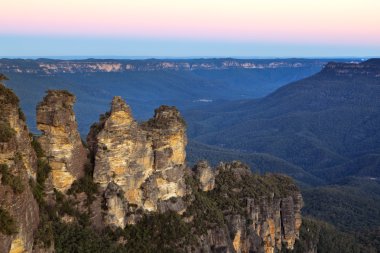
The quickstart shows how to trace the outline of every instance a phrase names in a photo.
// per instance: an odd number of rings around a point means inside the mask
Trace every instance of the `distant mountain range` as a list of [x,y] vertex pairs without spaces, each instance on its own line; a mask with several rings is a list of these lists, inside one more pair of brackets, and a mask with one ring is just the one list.
[[236,101],[193,110],[186,113],[190,128],[190,137],[197,142],[245,153],[268,153],[300,167],[325,181],[330,182],[348,175],[352,176],[356,175],[374,177],[380,177],[379,162],[380,150],[380,60],[370,60],[359,64],[347,63],[330,63],[319,73],[310,77],[282,87],[275,92],[261,99]]
[[265,69],[294,68],[301,68],[313,66],[323,66],[327,60],[290,59],[239,59],[226,58],[222,59],[171,59],[163,60],[159,59],[137,60],[118,60],[112,59],[106,60],[97,59],[75,60],[63,60],[43,59],[31,60],[27,59],[23,60],[19,59],[0,59],[0,72],[26,73],[43,74],[51,75],[55,74],[70,73],[123,72],[146,71],[160,71],[165,70],[184,71],[207,70],[247,69]]
[[[146,119],[152,116],[151,112],[161,104],[175,105],[182,110],[189,109],[202,104],[210,105],[222,101],[229,101],[238,99],[263,97],[278,88],[290,82],[302,79],[319,71],[328,60],[308,59],[260,59],[256,60],[222,59],[151,60],[101,60],[97,59],[79,60],[62,60],[40,59],[34,60],[12,59],[0,59],[0,72],[5,74],[11,79],[7,83],[8,87],[12,88],[20,98],[31,129],[35,132],[35,109],[37,102],[41,100],[47,89],[67,89],[77,95],[76,111],[81,134],[86,136],[89,125],[98,120],[98,115],[106,110],[109,102],[115,94],[121,95],[130,104],[137,119]],[[358,61],[354,59],[343,59],[340,61]]]

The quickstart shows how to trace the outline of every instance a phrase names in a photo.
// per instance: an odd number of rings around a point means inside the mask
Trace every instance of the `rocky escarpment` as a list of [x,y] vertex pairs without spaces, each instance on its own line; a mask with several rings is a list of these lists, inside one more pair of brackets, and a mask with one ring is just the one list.
[[198,180],[200,184],[200,189],[203,191],[209,191],[214,189],[215,185],[215,174],[213,170],[210,166],[207,161],[199,161],[197,165],[196,167],[195,165],[195,175]]
[[[119,97],[115,97],[112,102],[111,109],[97,124],[93,125],[87,139],[93,156],[94,168],[94,182],[98,183],[105,193],[107,210],[105,219],[108,224],[124,227],[128,223],[134,223],[136,210],[157,211],[160,206],[166,210],[163,206],[163,202],[171,198],[183,197],[185,193],[183,174],[185,159],[186,133],[183,120],[176,109],[172,107],[161,107],[156,110],[154,118],[143,124],[138,124],[133,118],[129,106]],[[176,210],[180,211],[181,207]]]
[[37,228],[39,220],[39,209],[29,186],[29,181],[36,179],[37,161],[36,155],[29,141],[31,141],[24,117],[19,107],[19,103],[18,99],[13,92],[0,83],[0,180],[0,252],[12,253],[27,252],[32,252],[34,234]]
[[[193,193],[195,198],[185,215],[192,219],[197,230],[206,228],[205,233],[199,237],[199,247],[193,252],[277,252],[283,248],[293,249],[295,242],[298,238],[301,224],[301,210],[303,203],[301,195],[294,183],[288,177],[277,175],[269,175],[261,176],[253,174],[247,166],[239,162],[221,163],[215,170],[215,188],[204,187],[205,177],[200,177],[198,172],[208,170],[205,163],[201,162],[194,169],[195,176],[198,180],[193,185]],[[196,211],[198,207],[204,210]],[[220,215],[221,219],[216,219]],[[208,179],[207,182],[213,181]]]
[[[288,177],[277,175],[254,175],[247,166],[239,162],[222,163],[214,169],[205,161],[201,161],[193,168],[186,167],[186,149],[187,142],[185,122],[175,107],[162,106],[155,110],[154,116],[142,124],[134,120],[130,108],[121,97],[114,97],[110,111],[100,117],[100,121],[92,126],[87,138],[90,161],[85,165],[87,153],[80,140],[73,110],[74,96],[64,91],[48,91],[47,95],[37,108],[38,125],[43,134],[32,142],[36,153],[32,148],[30,136],[21,112],[18,108],[18,98],[8,89],[0,85],[0,104],[2,113],[0,117],[0,225],[0,252],[31,252],[70,252],[84,248],[98,252],[252,252],[275,253],[285,248],[291,250],[300,234],[302,198],[298,189]],[[45,187],[46,178],[50,187]]]
[[67,191],[75,180],[83,176],[83,167],[87,159],[86,155],[86,151],[82,144],[81,138],[77,129],[77,124],[73,108],[75,100],[75,96],[66,91],[55,91],[49,90],[43,100],[37,107],[37,127],[42,133],[38,140],[45,154],[52,171],[51,176],[53,187],[58,190],[63,192]]

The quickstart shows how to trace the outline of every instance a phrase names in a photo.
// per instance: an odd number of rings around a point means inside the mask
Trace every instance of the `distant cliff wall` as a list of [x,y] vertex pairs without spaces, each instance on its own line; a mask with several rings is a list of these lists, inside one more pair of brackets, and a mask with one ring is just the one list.
[[48,60],[44,59],[32,60],[18,60],[4,59],[0,61],[0,71],[6,73],[48,74],[49,75],[69,73],[83,73],[106,72],[110,73],[115,72],[150,71],[159,71],[163,70],[178,71],[213,70],[240,69],[266,69],[289,68],[322,67],[326,62],[322,60],[311,60],[295,59],[277,60],[273,59],[269,60],[251,59],[205,59],[183,60],[160,60],[156,59],[144,60],[100,60],[95,59],[83,60]]

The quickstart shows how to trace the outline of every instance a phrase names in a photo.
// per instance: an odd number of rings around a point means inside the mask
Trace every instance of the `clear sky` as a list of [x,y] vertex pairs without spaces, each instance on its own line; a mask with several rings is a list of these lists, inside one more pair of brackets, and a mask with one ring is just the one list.
[[380,0],[375,0],[1,0],[0,29],[0,56],[142,56],[170,57],[225,56],[248,57],[293,57],[380,56]]

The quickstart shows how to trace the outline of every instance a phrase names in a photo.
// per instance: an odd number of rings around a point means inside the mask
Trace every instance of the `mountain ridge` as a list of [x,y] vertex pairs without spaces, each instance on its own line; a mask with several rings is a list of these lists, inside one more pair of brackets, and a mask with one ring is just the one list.
[[[369,152],[378,153],[380,140],[376,128],[379,123],[380,78],[376,77],[380,69],[377,64],[378,60],[371,60],[374,64],[369,64],[365,62],[361,64],[348,64],[344,63],[330,64],[334,68],[326,67],[319,73],[307,78],[284,86],[262,99],[241,101],[229,105],[230,109],[220,106],[220,110],[214,108],[209,111],[205,107],[203,110],[191,111],[185,113],[194,124],[189,126],[191,136],[197,141],[246,152],[259,152],[270,153],[285,159],[288,154],[271,152],[275,150],[293,150],[297,154],[295,147],[299,147],[303,153],[302,143],[312,151],[311,147],[315,148],[314,155],[321,151],[326,160],[327,164],[319,163],[321,167],[336,163],[346,162],[346,157],[360,156]],[[343,76],[334,74],[348,68],[352,70],[351,74]],[[298,161],[294,160],[287,160],[302,167],[309,166],[297,157]],[[269,145],[265,138],[273,138],[273,143]],[[285,145],[280,149],[274,145]],[[191,120],[197,117],[197,121]]]
[[9,73],[24,73],[45,74],[49,75],[63,73],[71,73],[118,72],[147,71],[158,71],[163,70],[184,71],[207,70],[248,69],[264,69],[269,68],[273,69],[289,67],[300,68],[312,65],[321,67],[328,61],[324,60],[315,60],[298,58],[280,59],[237,59],[231,58],[197,59],[179,59],[165,60],[157,59],[135,60],[90,59],[80,60],[35,59],[36,60],[11,59],[4,58],[0,60],[0,72]]

